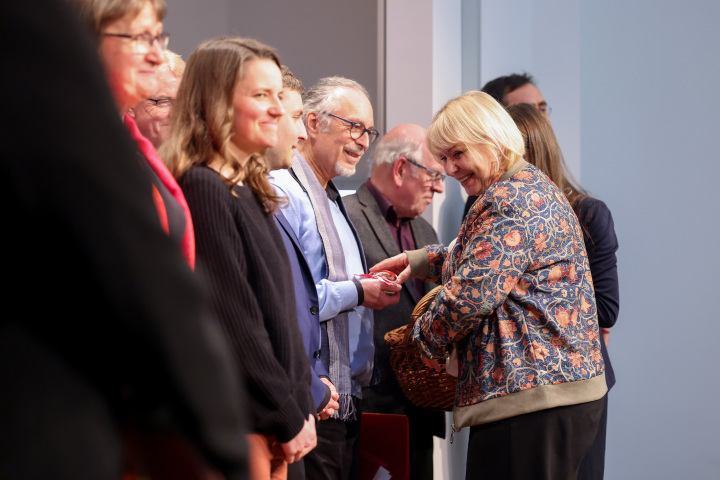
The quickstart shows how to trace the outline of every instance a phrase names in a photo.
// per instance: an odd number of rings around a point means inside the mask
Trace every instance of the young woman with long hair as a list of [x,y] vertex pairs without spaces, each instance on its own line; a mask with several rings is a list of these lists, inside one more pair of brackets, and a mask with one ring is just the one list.
[[274,50],[252,39],[220,38],[203,43],[190,56],[178,94],[170,136],[161,148],[161,154],[183,190],[195,222],[198,270],[206,281],[212,296],[214,311],[235,354],[249,397],[249,415],[253,434],[248,436],[251,478],[284,478],[288,462],[297,461],[315,446],[314,407],[309,393],[310,373],[296,318],[292,279],[286,272],[288,257],[272,217],[279,200],[267,180],[267,167],[259,159],[262,152],[276,144],[278,137],[278,121],[285,113],[281,103],[282,81],[278,56]]

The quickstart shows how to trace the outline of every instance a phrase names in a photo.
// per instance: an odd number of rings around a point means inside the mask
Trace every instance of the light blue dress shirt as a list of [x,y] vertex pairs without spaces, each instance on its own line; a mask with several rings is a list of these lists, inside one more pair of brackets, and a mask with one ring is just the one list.
[[[333,282],[327,280],[326,258],[310,198],[301,186],[287,170],[276,170],[271,173],[270,180],[279,195],[288,196],[289,202],[282,210],[284,215],[299,239],[310,267],[317,290],[320,310],[319,314],[321,322],[334,318],[339,312],[348,311],[351,371],[353,376],[352,381],[362,387],[369,385],[372,375],[374,355],[373,327],[374,323],[372,310],[365,307],[357,306],[358,299],[357,290],[352,280]],[[330,210],[343,248],[348,278],[353,279],[354,275],[364,273],[361,251],[353,229],[337,203],[325,197],[329,204]],[[342,202],[338,196],[337,202]]]

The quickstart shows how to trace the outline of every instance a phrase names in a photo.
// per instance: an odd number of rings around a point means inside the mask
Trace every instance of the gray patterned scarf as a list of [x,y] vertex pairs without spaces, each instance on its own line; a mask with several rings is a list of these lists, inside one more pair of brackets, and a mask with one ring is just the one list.
[[[361,392],[359,385],[353,387],[350,363],[348,317],[347,312],[341,312],[336,317],[321,323],[322,336],[321,359],[328,368],[329,375],[339,395],[339,408],[332,417],[342,420],[356,419],[357,413],[351,396],[359,397]],[[312,205],[325,254],[327,280],[334,282],[349,280],[346,269],[345,258],[341,242],[334,224],[327,194],[311,168],[297,152],[293,158],[291,171],[308,195]]]

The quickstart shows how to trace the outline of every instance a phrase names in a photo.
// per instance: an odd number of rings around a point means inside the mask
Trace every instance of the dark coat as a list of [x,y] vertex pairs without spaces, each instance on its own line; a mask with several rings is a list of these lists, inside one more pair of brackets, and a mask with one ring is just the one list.
[[[401,297],[399,303],[374,312],[375,368],[376,377],[373,386],[363,389],[363,411],[382,413],[407,414],[409,409],[416,411],[401,391],[389,362],[389,350],[384,341],[385,333],[408,323],[412,311],[421,297],[416,296],[411,290],[404,286],[400,293]],[[356,193],[344,198],[346,209],[361,239],[368,268],[387,258],[401,253],[371,192],[363,185]],[[411,231],[417,248],[438,243],[437,235],[430,224],[419,217],[411,221]],[[444,412],[418,411],[422,424],[434,435],[444,437]],[[423,295],[435,285],[426,283]]]
[[328,387],[320,380],[320,376],[328,377],[328,372],[322,363],[318,354],[320,347],[321,333],[320,329],[318,296],[311,272],[301,246],[294,231],[280,210],[275,215],[275,219],[289,257],[294,283],[298,322],[302,335],[306,353],[309,359],[312,376],[311,393],[315,407],[319,411],[323,409],[330,399],[330,393]]

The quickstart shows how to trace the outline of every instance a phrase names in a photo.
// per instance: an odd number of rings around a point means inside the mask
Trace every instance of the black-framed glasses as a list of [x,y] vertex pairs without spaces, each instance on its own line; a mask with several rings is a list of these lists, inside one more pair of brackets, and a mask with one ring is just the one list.
[[134,35],[117,33],[111,33],[103,32],[102,35],[129,39],[131,42],[136,52],[141,53],[147,53],[157,41],[157,44],[161,50],[165,50],[169,42],[169,38],[170,34],[168,32],[164,32],[156,36],[146,32]]
[[431,178],[431,184],[441,183],[445,181],[446,175],[435,171],[431,169],[426,167],[418,162],[407,157],[404,157],[408,162],[428,172],[432,175]]
[[357,140],[361,138],[367,131],[370,145],[371,145],[376,141],[379,136],[379,132],[374,129],[369,129],[361,122],[357,122],[346,119],[328,112],[321,112],[327,115],[333,117],[350,124],[350,135],[352,139]]
[[163,108],[163,109],[171,107],[174,101],[174,99],[165,97],[166,98],[155,99],[151,98],[147,98],[147,101],[151,102],[155,106],[159,108]]

